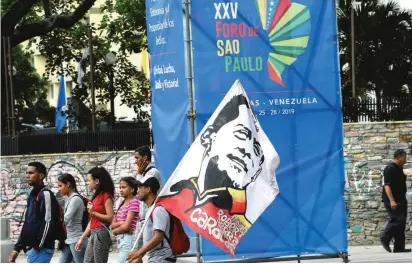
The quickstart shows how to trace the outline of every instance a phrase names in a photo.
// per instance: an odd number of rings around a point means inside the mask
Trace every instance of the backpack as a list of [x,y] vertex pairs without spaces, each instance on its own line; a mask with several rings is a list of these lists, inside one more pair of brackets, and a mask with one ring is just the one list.
[[[189,238],[185,232],[182,224],[180,220],[166,210],[168,212],[170,220],[170,235],[169,237],[165,235],[165,238],[169,244],[174,255],[180,255],[187,252],[190,248],[190,242]],[[162,206],[160,205],[155,205],[155,207],[151,213],[150,215],[150,219],[153,224],[153,215],[154,209],[158,206]]]
[[54,210],[56,211],[54,215],[55,217],[54,221],[55,225],[53,232],[55,236],[55,240],[59,240],[59,248],[65,245],[64,244],[64,243],[67,238],[67,233],[66,228],[64,222],[64,216],[63,211],[59,203],[51,190],[46,187],[45,187],[37,194],[35,202],[35,209],[34,211],[36,215],[37,211],[37,206],[40,199],[40,194],[45,191],[49,191],[52,195],[51,196],[52,202],[55,206]]
[[84,232],[89,224],[90,216],[87,209],[87,205],[89,201],[88,199],[83,196],[79,194],[76,194],[72,197],[77,196],[82,199],[84,207],[83,211],[82,220],[82,231]]

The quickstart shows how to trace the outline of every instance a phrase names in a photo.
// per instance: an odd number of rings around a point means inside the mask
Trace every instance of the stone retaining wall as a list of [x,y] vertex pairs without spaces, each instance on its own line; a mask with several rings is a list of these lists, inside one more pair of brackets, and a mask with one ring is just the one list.
[[344,124],[345,137],[344,142],[345,164],[347,181],[345,198],[347,207],[348,225],[348,234],[350,245],[362,245],[379,244],[379,236],[384,228],[387,218],[387,214],[381,201],[382,185],[382,176],[385,165],[392,160],[394,151],[398,149],[404,149],[408,154],[408,163],[404,166],[404,170],[408,177],[407,183],[409,202],[406,237],[410,244],[412,240],[412,162],[412,122],[390,122],[386,123],[352,124]]
[[[344,124],[345,136],[344,143],[345,163],[347,182],[345,196],[347,207],[349,241],[351,245],[366,245],[379,243],[379,236],[386,222],[386,213],[381,202],[381,188],[382,169],[392,158],[394,151],[400,147],[408,151],[410,161],[405,165],[405,171],[408,176],[408,192],[412,193],[412,139],[412,122],[351,124]],[[121,177],[134,176],[136,169],[133,152],[101,153],[84,153],[1,157],[1,216],[11,218],[11,237],[14,241],[18,237],[19,231],[18,224],[25,207],[27,195],[30,189],[25,180],[25,172],[27,164],[31,161],[40,161],[50,168],[46,183],[57,193],[57,176],[63,172],[69,172],[76,178],[79,186],[79,191],[85,195],[89,195],[86,185],[87,181],[87,171],[94,166],[99,165],[106,167],[113,177],[115,184],[118,185]],[[410,202],[406,236],[409,242],[412,242],[412,201]]]

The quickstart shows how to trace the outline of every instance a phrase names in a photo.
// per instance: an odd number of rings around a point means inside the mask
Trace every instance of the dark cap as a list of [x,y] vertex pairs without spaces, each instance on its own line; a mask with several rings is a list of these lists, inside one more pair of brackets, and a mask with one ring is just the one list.
[[160,188],[160,184],[158,180],[154,177],[150,175],[151,176],[147,175],[149,176],[145,177],[138,181],[138,187],[142,186],[149,187],[150,187],[153,192],[154,193],[156,194]]

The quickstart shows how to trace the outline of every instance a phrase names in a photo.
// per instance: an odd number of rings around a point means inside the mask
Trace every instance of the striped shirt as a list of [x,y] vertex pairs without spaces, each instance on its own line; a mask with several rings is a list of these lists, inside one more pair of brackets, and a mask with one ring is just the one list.
[[[119,208],[116,214],[116,219],[118,222],[122,222],[126,221],[128,213],[131,212],[136,212],[136,214],[132,221],[132,231],[133,233],[136,229],[136,226],[139,219],[139,214],[140,204],[138,200],[136,199],[134,199],[127,203],[128,204],[125,203]],[[123,200],[119,202],[119,204],[123,203]]]

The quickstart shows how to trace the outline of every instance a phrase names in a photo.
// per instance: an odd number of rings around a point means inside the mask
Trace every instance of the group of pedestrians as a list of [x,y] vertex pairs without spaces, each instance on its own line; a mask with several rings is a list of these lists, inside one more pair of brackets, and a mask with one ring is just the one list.
[[[147,216],[154,202],[161,187],[161,181],[160,174],[151,160],[151,151],[149,147],[143,146],[135,150],[135,157],[138,168],[136,177],[122,177],[119,184],[120,197],[115,207],[115,186],[110,174],[104,167],[97,166],[91,169],[87,175],[88,187],[93,194],[90,200],[83,196],[78,192],[75,179],[71,174],[65,173],[58,177],[58,185],[60,193],[67,197],[64,206],[60,206],[55,195],[44,184],[47,174],[46,166],[39,162],[32,162],[27,165],[26,178],[29,185],[33,187],[28,197],[22,229],[18,240],[9,257],[9,262],[14,262],[22,249],[27,255],[27,263],[46,263],[50,262],[55,252],[55,240],[59,241],[60,256],[59,263],[107,263],[113,236],[115,235],[119,252],[118,263],[133,262],[142,262],[142,258],[147,254],[150,262],[177,262],[166,238],[170,231],[170,220],[168,212],[161,206],[156,207],[151,215]],[[140,230],[144,225],[143,235],[137,246],[135,251],[131,251]],[[148,223],[144,226],[145,219],[149,219]],[[64,236],[60,235],[63,229]]]

